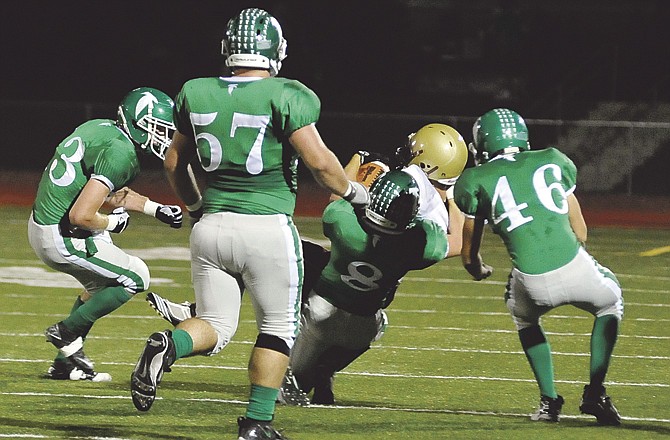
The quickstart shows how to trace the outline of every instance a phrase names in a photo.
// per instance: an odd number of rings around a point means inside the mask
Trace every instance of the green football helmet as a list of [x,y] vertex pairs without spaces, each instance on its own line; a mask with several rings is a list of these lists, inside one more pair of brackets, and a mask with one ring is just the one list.
[[415,133],[409,134],[405,149],[406,160],[404,165],[417,164],[434,184],[436,182],[442,186],[453,185],[461,174],[466,164],[468,156],[468,150],[463,138],[455,129],[447,125],[439,123],[432,123],[422,127]]
[[173,120],[173,114],[174,102],[168,95],[157,89],[146,87],[140,87],[129,92],[123,99],[118,108],[117,125],[126,133],[139,149],[148,154],[153,153],[163,161],[165,158],[165,152],[170,145],[172,136],[176,130]]
[[530,149],[528,129],[525,122],[521,116],[514,111],[503,108],[497,108],[487,112],[476,120],[473,126],[473,133],[474,145],[470,144],[470,149],[474,155],[478,163],[485,163],[497,155],[522,151],[526,151]]
[[370,201],[361,220],[362,227],[369,233],[380,233],[390,235],[397,235],[401,234],[414,226],[419,206],[419,187],[412,176],[400,170],[393,170],[383,174],[375,180],[370,189]]
[[230,19],[227,25],[225,36],[222,41],[221,53],[226,57],[225,64],[231,68],[239,67],[268,70],[272,76],[277,75],[281,67],[281,63],[286,57],[286,51],[287,43],[283,36],[281,27],[278,21],[266,11],[256,8],[249,8],[241,11],[237,16]]

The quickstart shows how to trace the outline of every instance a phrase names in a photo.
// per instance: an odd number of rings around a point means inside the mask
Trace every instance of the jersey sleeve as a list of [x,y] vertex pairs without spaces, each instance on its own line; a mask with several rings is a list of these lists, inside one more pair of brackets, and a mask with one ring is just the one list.
[[460,210],[467,216],[475,216],[479,209],[477,195],[477,188],[476,181],[473,175],[473,169],[466,169],[458,179],[454,187],[454,201]]
[[96,157],[91,178],[94,178],[104,183],[113,191],[117,190],[127,185],[134,180],[139,171],[139,165],[134,150],[130,150],[126,145],[118,141],[114,141],[111,146],[104,150]]
[[448,239],[442,228],[437,224],[431,221],[421,221],[419,224],[425,233],[426,239],[426,245],[424,249],[423,258],[425,264],[429,265],[442,260],[445,258],[448,252]]
[[560,165],[562,172],[562,184],[567,194],[571,194],[574,192],[576,185],[577,169],[573,161],[566,155],[558,150],[554,149],[556,153],[559,157],[558,162]]
[[336,228],[339,223],[337,220],[349,214],[347,211],[351,205],[342,199],[338,199],[328,204],[324,210],[322,217],[323,234],[332,241],[337,236],[341,235],[339,230]]
[[173,111],[173,119],[177,130],[182,134],[192,139],[193,139],[193,134],[190,123],[188,105],[186,97],[186,91],[189,83],[185,83],[175,99],[175,105]]
[[298,81],[293,80],[287,82],[284,87],[284,93],[278,110],[281,114],[283,131],[287,137],[295,131],[305,126],[316,123],[319,119],[321,107],[320,101],[317,95],[310,89]]

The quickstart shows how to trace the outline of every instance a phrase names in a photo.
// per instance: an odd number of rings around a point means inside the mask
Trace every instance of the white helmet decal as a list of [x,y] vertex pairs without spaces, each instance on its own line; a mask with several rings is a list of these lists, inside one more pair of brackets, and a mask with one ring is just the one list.
[[138,100],[135,109],[135,117],[139,118],[142,112],[146,109],[149,114],[152,112],[154,105],[158,100],[154,95],[147,91],[142,93],[142,97]]

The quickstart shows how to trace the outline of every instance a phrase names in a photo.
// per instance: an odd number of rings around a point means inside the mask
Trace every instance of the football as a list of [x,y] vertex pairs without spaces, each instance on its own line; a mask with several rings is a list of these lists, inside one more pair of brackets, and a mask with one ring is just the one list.
[[357,181],[363,184],[368,190],[372,184],[378,177],[384,173],[389,171],[389,167],[385,164],[379,161],[373,161],[362,164],[359,168],[357,174]]

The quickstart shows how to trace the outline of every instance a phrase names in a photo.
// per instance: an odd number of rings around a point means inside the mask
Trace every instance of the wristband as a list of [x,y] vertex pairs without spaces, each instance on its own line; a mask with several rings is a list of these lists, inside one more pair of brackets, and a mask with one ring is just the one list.
[[190,205],[186,205],[187,210],[190,212],[196,211],[200,209],[202,206],[202,198],[199,198],[196,202]]
[[454,186],[452,185],[446,192],[446,196],[448,200],[453,200],[454,198]]
[[144,214],[155,217],[157,211],[161,205],[160,204],[150,200],[148,198],[144,205],[143,210]]
[[347,201],[350,201],[355,195],[355,189],[351,181],[348,182],[348,187],[344,194],[341,197]]

